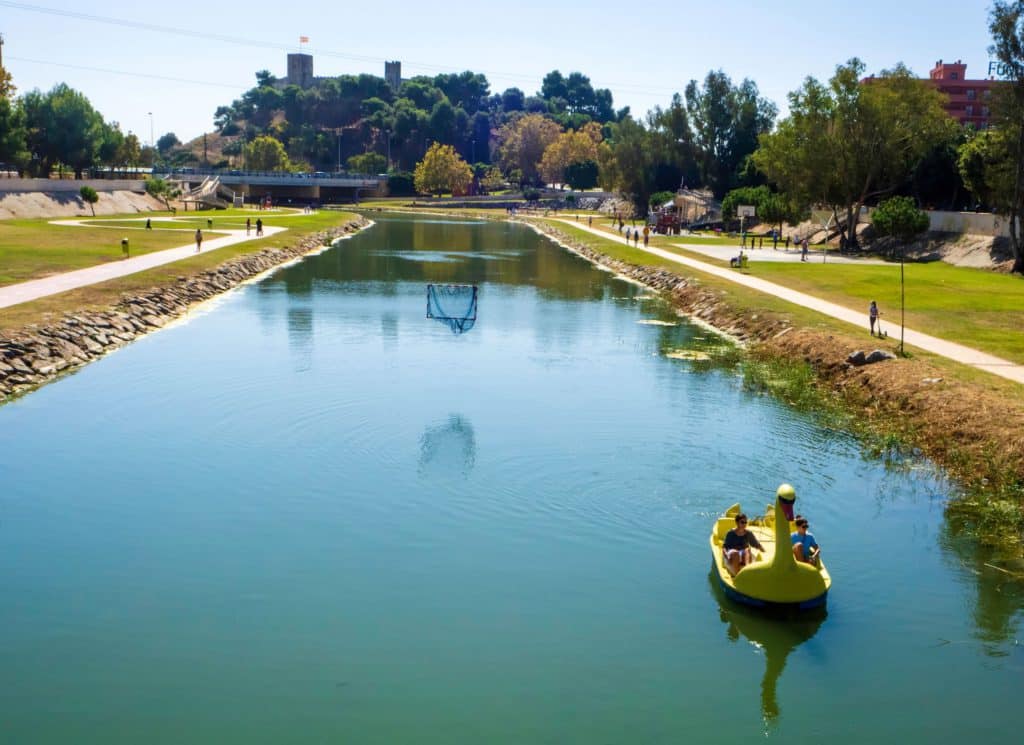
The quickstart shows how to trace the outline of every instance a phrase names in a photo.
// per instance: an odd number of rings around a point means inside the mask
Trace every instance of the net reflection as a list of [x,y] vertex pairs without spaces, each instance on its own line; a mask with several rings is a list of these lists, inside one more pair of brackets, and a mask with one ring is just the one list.
[[790,654],[804,643],[814,637],[827,615],[826,608],[800,611],[754,609],[734,602],[726,597],[712,570],[708,576],[711,591],[718,603],[721,622],[726,625],[726,633],[730,641],[736,642],[742,637],[763,651],[765,659],[765,670],[761,684],[761,711],[766,727],[773,727],[778,721],[781,711],[777,696],[777,686]]
[[436,473],[445,474],[459,472],[466,476],[475,465],[476,451],[475,433],[471,423],[460,415],[452,414],[446,423],[426,428],[420,440],[420,452],[419,469],[421,474],[432,471]]

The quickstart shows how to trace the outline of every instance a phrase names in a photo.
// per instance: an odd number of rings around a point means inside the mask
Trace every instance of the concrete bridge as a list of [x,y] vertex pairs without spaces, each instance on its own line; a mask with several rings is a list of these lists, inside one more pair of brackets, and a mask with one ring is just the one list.
[[268,195],[276,202],[292,200],[298,202],[351,202],[365,197],[379,194],[388,177],[377,175],[334,173],[304,173],[254,172],[235,170],[187,169],[155,170],[155,175],[183,182],[190,189],[196,187],[209,177],[216,177],[221,185],[248,199],[257,199]]

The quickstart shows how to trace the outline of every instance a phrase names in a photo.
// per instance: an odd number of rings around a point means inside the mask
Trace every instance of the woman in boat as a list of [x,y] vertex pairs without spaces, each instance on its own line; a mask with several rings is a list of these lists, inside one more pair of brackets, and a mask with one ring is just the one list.
[[797,514],[795,522],[797,528],[797,532],[792,533],[791,537],[794,556],[798,562],[803,562],[813,564],[817,564],[820,553],[820,549],[813,535],[808,532],[808,520]]
[[724,559],[734,576],[753,559],[752,548],[764,551],[762,546],[752,532],[747,531],[747,517],[744,513],[740,513],[735,516],[736,528],[728,531],[723,542]]

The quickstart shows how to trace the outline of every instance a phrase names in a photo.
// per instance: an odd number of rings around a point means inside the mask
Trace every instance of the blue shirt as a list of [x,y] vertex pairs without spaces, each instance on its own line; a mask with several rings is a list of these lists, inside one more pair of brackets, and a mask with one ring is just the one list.
[[809,557],[812,549],[819,547],[813,535],[809,531],[802,535],[801,535],[799,531],[791,534],[792,545],[796,545],[800,542],[803,546],[804,557]]

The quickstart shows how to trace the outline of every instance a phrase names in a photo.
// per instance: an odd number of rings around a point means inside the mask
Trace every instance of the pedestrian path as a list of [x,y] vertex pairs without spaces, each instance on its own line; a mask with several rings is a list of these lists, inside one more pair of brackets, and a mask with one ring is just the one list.
[[[149,253],[143,255],[19,283],[0,288],[0,308],[5,308],[60,293],[136,273],[191,257],[197,255],[195,240],[190,240],[186,245]],[[254,228],[250,236],[245,229],[228,229],[219,227],[209,232],[211,237],[203,239],[201,253],[205,253],[249,240],[257,240]],[[87,225],[94,228],[101,221],[59,220],[52,223],[63,225]],[[282,227],[263,226],[263,239],[287,229]],[[183,234],[194,235],[194,226],[181,229]],[[146,218],[139,218],[140,223]]]
[[[711,264],[659,248],[637,246],[639,250],[761,292],[775,296],[787,301],[851,324],[861,329],[867,326],[867,310],[858,311],[731,269]],[[904,332],[905,343],[912,346],[1020,383],[1024,384],[1024,366],[962,345],[906,328]],[[560,219],[560,221],[601,237],[614,240],[616,236],[606,231],[582,225],[571,220]],[[886,321],[887,332],[893,329],[892,324]]]

